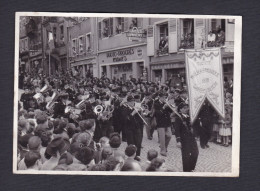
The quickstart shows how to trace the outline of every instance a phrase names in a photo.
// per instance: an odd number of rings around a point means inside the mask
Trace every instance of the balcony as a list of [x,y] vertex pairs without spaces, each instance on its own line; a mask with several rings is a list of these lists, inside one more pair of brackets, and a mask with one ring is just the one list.
[[159,56],[164,56],[169,55],[168,47],[166,48],[164,48],[156,50],[156,55]]
[[30,19],[28,23],[25,25],[26,31],[27,36],[30,38],[34,37],[37,33],[38,32],[37,25],[34,19]]

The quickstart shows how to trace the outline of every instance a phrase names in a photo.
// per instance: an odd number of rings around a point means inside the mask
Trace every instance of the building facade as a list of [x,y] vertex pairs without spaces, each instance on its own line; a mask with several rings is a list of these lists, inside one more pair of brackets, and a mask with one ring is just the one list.
[[[67,70],[69,66],[68,57],[68,51],[69,53],[68,46],[68,28],[73,25],[76,21],[76,20],[70,17],[43,17],[42,25],[43,27],[43,44],[44,58],[43,56],[44,64],[44,72],[47,74],[55,74],[55,72],[59,71],[63,71]],[[54,45],[50,46],[50,41],[53,40],[53,44]]]
[[99,77],[104,75],[111,79],[121,79],[126,80],[132,77],[137,78],[142,77],[146,77],[149,65],[149,61],[147,55],[146,31],[148,24],[148,18],[133,18],[127,17],[101,18],[101,17],[97,19],[96,27],[97,25],[97,58],[99,65]]
[[178,77],[185,81],[185,55],[184,53],[185,49],[198,49],[210,47],[222,47],[222,60],[225,79],[228,80],[233,78],[234,38],[234,21],[222,19],[192,19],[187,18],[183,19],[176,18],[164,19],[151,18],[149,29],[147,32],[147,54],[150,58],[150,81],[159,81],[163,83],[170,79]]
[[21,17],[20,20],[20,40],[19,44],[20,64],[20,69],[26,72],[37,72],[42,69],[43,65],[42,55],[43,51],[42,38],[42,17]]
[[98,77],[98,70],[97,55],[96,57],[97,51],[97,44],[94,42],[97,42],[97,30],[95,26],[96,26],[96,18],[92,17],[88,18],[81,18],[77,20],[77,23],[72,26],[68,28],[69,38],[69,63],[72,70],[75,74],[77,72],[82,77],[87,77],[89,76]]

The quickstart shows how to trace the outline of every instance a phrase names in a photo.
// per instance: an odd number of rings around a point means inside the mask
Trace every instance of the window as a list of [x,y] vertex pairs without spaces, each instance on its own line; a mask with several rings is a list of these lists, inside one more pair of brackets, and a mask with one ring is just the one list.
[[55,26],[54,28],[53,26],[53,37],[55,41],[56,39],[56,31],[57,31]]
[[84,48],[83,43],[84,45],[83,36],[82,36],[80,37],[79,38],[79,53],[80,55],[84,53]]
[[168,22],[166,23],[164,23],[157,25],[158,36],[156,37],[159,39],[159,43],[157,47],[157,55],[159,56],[168,54],[168,47],[169,49],[168,42],[168,32],[169,34],[168,26]]
[[133,27],[142,28],[142,18],[132,18],[131,21],[131,25],[130,23],[129,29],[132,29]]
[[180,20],[181,28],[180,26],[181,32],[180,30],[181,34],[180,34],[181,36],[180,49],[194,48],[194,19],[182,19]]
[[92,47],[91,46],[91,34],[87,34],[86,37],[86,51],[89,52],[90,52]]
[[223,46],[225,42],[225,19],[211,19],[211,28],[209,30],[209,34],[207,36],[207,46],[210,47],[216,47]]
[[120,17],[118,18],[116,18],[116,34],[120,34],[120,33],[124,32],[124,18]]
[[105,38],[113,35],[113,18],[110,18],[103,20],[103,37]]
[[64,41],[64,26],[62,25],[60,25],[60,40],[63,41]]
[[77,55],[77,50],[76,49],[77,43],[77,39],[73,39],[72,42],[72,55],[73,57]]
[[98,24],[98,37],[101,38],[102,38],[102,23],[100,21]]

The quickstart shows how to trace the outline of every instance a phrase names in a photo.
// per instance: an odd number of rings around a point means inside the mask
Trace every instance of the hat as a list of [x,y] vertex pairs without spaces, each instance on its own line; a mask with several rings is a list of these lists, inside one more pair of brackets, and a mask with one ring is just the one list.
[[119,134],[117,133],[111,133],[109,141],[110,146],[113,148],[118,148],[121,144],[121,138]]
[[94,158],[94,150],[88,147],[82,147],[76,155],[76,159],[77,159],[81,162],[86,165],[90,163]]
[[41,144],[42,143],[41,139],[37,136],[32,136],[28,141],[28,146],[29,150],[37,150]]
[[182,109],[184,106],[188,106],[188,104],[184,102],[181,102],[178,106],[178,110],[179,112],[181,108]]
[[129,157],[134,155],[136,153],[137,149],[135,145],[130,144],[130,145],[127,146],[125,150],[125,154]]
[[63,153],[60,157],[58,164],[59,165],[64,164],[69,165],[73,163],[73,158],[71,154],[67,152],[68,153]]
[[56,153],[58,150],[61,154],[62,153],[68,149],[70,145],[68,140],[64,139],[61,137],[56,137],[56,139],[55,137],[47,147],[46,149],[46,153],[52,156],[56,155]]
[[81,143],[79,142],[75,142],[71,144],[69,150],[70,153],[72,154],[77,153],[80,149],[81,148],[85,146]]
[[132,95],[129,95],[127,98],[127,102],[135,101],[134,100],[134,99]]
[[134,94],[134,99],[140,99],[140,95],[136,94],[135,96]]

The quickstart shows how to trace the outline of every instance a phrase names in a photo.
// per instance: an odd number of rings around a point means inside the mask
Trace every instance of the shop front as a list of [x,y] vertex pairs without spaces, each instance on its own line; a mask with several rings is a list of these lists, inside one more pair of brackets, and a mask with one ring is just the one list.
[[71,63],[71,67],[73,72],[78,74],[81,77],[97,77],[97,68],[96,59],[84,59],[86,60],[76,61],[75,61]]
[[151,67],[150,65],[151,71],[151,81],[158,83],[162,83],[163,84],[172,79],[180,78],[181,79],[185,78],[185,67],[184,62],[179,62],[175,63],[172,61],[165,63],[151,63]]
[[118,50],[104,52],[99,54],[99,58],[98,58],[100,65],[100,76],[106,75],[105,76],[111,79],[118,79],[127,80],[131,78],[131,77],[136,78],[140,78],[147,75],[148,62],[146,54],[146,47],[144,46],[138,46],[140,47],[135,47],[122,49]]

